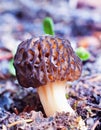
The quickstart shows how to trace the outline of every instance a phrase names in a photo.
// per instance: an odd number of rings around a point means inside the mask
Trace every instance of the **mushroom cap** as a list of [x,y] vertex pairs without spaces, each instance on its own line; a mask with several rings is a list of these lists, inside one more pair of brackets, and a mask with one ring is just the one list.
[[14,59],[14,64],[16,71],[17,78],[19,83],[24,87],[38,87],[44,85],[45,85],[49,82],[53,82],[57,80],[64,81],[62,80],[71,81],[77,80],[80,77],[82,69],[82,63],[81,61],[74,52],[69,41],[68,40],[59,38],[55,36],[46,35],[35,38],[29,39],[25,41],[24,41],[20,44],[19,45],[16,53]]

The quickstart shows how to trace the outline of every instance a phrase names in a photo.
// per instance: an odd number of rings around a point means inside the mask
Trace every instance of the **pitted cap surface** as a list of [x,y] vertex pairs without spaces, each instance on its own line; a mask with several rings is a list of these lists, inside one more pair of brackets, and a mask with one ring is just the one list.
[[46,36],[41,36],[37,38],[33,38],[22,42],[18,47],[16,54],[14,58],[14,65],[16,70],[16,74],[19,82],[22,86],[27,87],[38,87],[46,84],[49,82],[53,82],[57,80],[63,80],[72,81],[76,80],[80,77],[82,68],[82,64],[81,61],[74,52],[69,41],[64,39],[59,38],[55,36],[45,35]]

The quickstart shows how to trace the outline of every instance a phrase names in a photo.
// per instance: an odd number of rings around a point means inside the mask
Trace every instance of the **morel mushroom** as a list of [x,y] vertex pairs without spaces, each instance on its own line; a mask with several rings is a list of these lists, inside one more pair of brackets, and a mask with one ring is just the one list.
[[77,57],[72,48],[69,41],[56,37],[55,37],[48,35],[44,35],[46,36],[41,36],[38,38],[33,38],[29,40],[27,40],[21,43],[18,47],[17,52],[14,59],[14,65],[16,70],[16,74],[19,82],[22,86],[27,87],[35,87],[38,89],[38,93],[42,104],[44,109],[47,116],[53,115],[56,111],[59,112],[63,112],[61,111],[73,113],[75,112],[67,102],[67,100],[65,96],[65,92],[66,82],[68,81],[72,81],[76,80],[80,77],[81,73],[81,69],[82,67],[80,59]]

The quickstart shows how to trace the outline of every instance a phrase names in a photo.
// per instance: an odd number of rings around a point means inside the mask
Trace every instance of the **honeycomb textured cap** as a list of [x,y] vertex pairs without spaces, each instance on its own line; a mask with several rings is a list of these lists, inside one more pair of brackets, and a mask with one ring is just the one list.
[[59,38],[55,36],[45,35],[46,36],[41,36],[37,38],[34,38],[24,41],[20,44],[19,45],[16,54],[14,58],[14,64],[16,71],[17,78],[20,84],[24,87],[38,87],[46,84],[49,82],[53,82],[57,80],[60,80],[73,81],[79,78],[81,74],[82,69],[82,65],[81,60],[77,57],[72,48],[69,41],[64,39]]

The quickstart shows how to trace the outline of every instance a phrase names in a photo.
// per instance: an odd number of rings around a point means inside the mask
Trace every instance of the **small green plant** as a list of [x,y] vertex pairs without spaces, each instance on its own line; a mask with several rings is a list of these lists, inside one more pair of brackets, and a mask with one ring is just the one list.
[[88,60],[90,58],[90,54],[85,48],[81,47],[80,47],[76,49],[76,53],[81,60],[84,61]]
[[54,24],[52,18],[48,17],[46,17],[43,21],[43,29],[45,33],[46,34],[55,35],[54,30]]
[[69,96],[66,92],[65,97],[66,95],[66,99],[69,99]]
[[11,59],[9,62],[9,72],[13,75],[15,76],[16,74],[15,75],[15,70],[13,65],[14,61],[14,59]]

